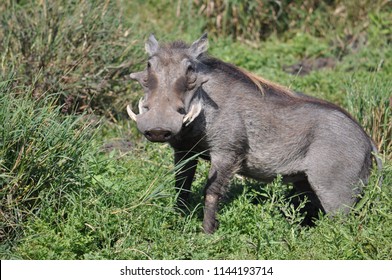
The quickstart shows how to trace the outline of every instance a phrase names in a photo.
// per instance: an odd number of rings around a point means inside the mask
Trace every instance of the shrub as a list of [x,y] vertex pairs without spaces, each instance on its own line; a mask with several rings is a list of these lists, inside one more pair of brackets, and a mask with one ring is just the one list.
[[70,189],[84,186],[81,174],[83,174],[83,157],[88,149],[90,133],[87,125],[83,125],[80,121],[80,117],[69,116],[65,117],[61,115],[61,108],[54,106],[53,98],[44,98],[39,101],[33,100],[30,95],[35,88],[25,89],[27,93],[23,95],[14,93],[23,90],[15,86],[15,80],[11,79],[0,82],[0,214],[0,240],[12,235],[18,228],[27,215],[34,213],[40,209],[41,202],[50,200],[55,204],[61,202],[63,191]]
[[[128,91],[129,82],[123,77],[131,71],[129,69],[137,59],[137,53],[134,49],[135,36],[132,28],[126,24],[121,5],[115,1],[104,1],[97,3],[93,1],[22,1],[20,5],[14,1],[7,1],[0,3],[0,37],[4,38],[0,46],[1,62],[1,71],[6,72],[15,71],[18,78],[15,82],[22,86],[33,86],[32,93],[35,98],[40,98],[44,95],[61,92],[58,100],[58,104],[64,104],[63,112],[71,112],[75,109],[81,110],[92,109],[111,117],[124,108],[124,93]],[[36,80],[32,80],[37,72],[41,73]]]
[[194,4],[200,15],[204,16],[207,20],[207,28],[211,33],[223,36],[230,36],[235,39],[255,41],[266,38],[272,34],[281,34],[289,30],[291,31],[297,29],[311,33],[317,36],[323,36],[327,29],[344,27],[348,28],[360,26],[360,28],[366,28],[368,21],[368,16],[371,11],[376,12],[388,7],[388,2],[379,0],[375,1],[365,0],[359,1],[335,0],[308,0],[304,1],[290,0],[273,1],[267,0],[248,0],[244,1],[232,0],[225,1],[221,0],[195,0]]

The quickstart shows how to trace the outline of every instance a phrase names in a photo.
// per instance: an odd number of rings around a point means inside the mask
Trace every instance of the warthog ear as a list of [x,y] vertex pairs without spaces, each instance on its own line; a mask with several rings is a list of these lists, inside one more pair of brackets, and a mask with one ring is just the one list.
[[145,71],[140,71],[142,72],[131,73],[129,76],[131,79],[136,80],[140,83],[141,83],[146,79],[146,75]]
[[153,34],[151,34],[145,45],[145,49],[149,56],[153,56],[158,50],[159,46],[159,44],[157,40]]
[[207,51],[208,47],[208,38],[207,33],[204,33],[200,38],[191,45],[190,49],[190,53],[193,58],[197,58],[200,55]]

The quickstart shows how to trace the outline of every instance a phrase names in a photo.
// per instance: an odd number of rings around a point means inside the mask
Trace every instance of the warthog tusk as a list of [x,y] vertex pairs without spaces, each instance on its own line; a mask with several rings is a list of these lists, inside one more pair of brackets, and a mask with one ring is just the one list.
[[[127,112],[130,117],[135,121],[137,121],[137,114],[134,113],[129,105],[127,105]],[[143,106],[142,102],[144,101],[143,96],[139,101],[138,106],[139,110],[139,114],[142,114],[143,112]]]
[[202,107],[200,102],[196,104],[198,105],[192,105],[191,108],[188,113],[184,116],[183,121],[186,127],[188,125],[200,114],[201,110]]
[[138,103],[139,114],[142,114],[143,112],[143,106],[142,101],[143,103],[143,97],[141,98],[140,99]]
[[134,113],[129,105],[128,104],[126,108],[127,110],[128,115],[132,118],[130,119],[133,119],[136,123],[137,119],[137,115]]

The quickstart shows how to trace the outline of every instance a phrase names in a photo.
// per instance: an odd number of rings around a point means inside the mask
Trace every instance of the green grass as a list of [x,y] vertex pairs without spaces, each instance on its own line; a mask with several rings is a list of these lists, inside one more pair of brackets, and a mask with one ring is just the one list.
[[[331,26],[328,22],[336,6],[325,5],[309,14],[313,1],[305,1],[304,6],[290,6],[292,17],[283,12],[282,27],[291,22],[285,30],[271,30],[265,41],[243,37],[246,26],[229,27],[238,30],[238,36],[225,35],[213,29],[209,20],[192,1],[169,2],[155,1],[109,1],[97,4],[90,0],[76,5],[66,1],[41,1],[18,4],[8,1],[0,5],[0,37],[4,38],[0,47],[0,259],[392,259],[392,192],[391,95],[392,57],[391,8],[379,3],[367,7],[362,0],[358,10],[347,1],[335,1],[345,8]],[[210,53],[220,58],[294,89],[335,102],[348,110],[363,126],[376,142],[384,164],[382,188],[377,185],[380,174],[374,171],[361,201],[348,217],[338,216],[332,219],[321,216],[313,228],[299,225],[304,217],[286,199],[291,187],[281,183],[279,179],[268,185],[237,177],[231,182],[229,195],[219,212],[220,227],[214,235],[202,234],[203,190],[210,164],[201,160],[194,181],[190,208],[186,213],[176,210],[172,153],[168,145],[152,144],[143,139],[132,122],[127,119],[124,108],[128,102],[136,102],[141,94],[140,87],[125,78],[125,74],[143,67],[143,40],[153,31],[158,39],[170,40],[179,38],[189,41],[197,39],[207,26],[215,35],[210,36]],[[282,69],[305,59],[315,60],[321,57],[334,59],[335,67],[312,70],[308,75],[290,74]],[[276,19],[267,17],[260,18],[266,22]],[[124,151],[121,142],[130,143]],[[114,145],[121,150],[109,150]]]
[[70,116],[65,117],[60,114],[61,108],[54,105],[55,97],[38,100],[31,99],[31,88],[25,88],[26,95],[22,96],[15,93],[22,90],[14,86],[15,78],[11,77],[0,83],[0,170],[1,174],[0,179],[0,241],[9,241],[12,236],[19,233],[24,221],[29,217],[40,212],[42,206],[49,200],[52,211],[56,211],[61,206],[64,194],[83,186],[82,174],[84,173],[82,164],[82,160],[88,150],[92,131],[88,130],[88,125],[80,122],[80,117]]

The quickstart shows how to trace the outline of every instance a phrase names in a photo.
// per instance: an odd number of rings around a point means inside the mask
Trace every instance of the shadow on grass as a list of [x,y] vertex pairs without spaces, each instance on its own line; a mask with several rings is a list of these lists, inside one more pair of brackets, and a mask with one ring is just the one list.
[[[316,206],[312,204],[307,195],[299,192],[290,185],[281,183],[279,179],[271,183],[265,183],[253,180],[243,179],[234,179],[231,183],[227,192],[220,204],[220,210],[224,207],[228,207],[243,195],[249,196],[248,203],[255,205],[275,204],[274,206],[279,214],[289,222],[295,220],[297,224],[303,227],[314,227],[317,221],[323,214],[322,210]],[[204,204],[204,187],[200,187],[190,194],[189,203],[184,207],[176,207],[176,210],[180,212],[185,216],[193,215],[201,222],[203,219],[203,207],[199,206]]]

